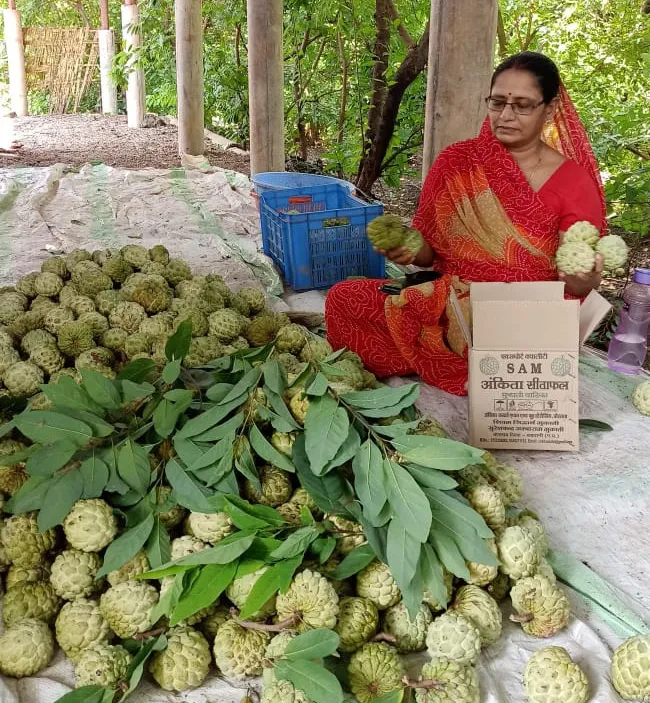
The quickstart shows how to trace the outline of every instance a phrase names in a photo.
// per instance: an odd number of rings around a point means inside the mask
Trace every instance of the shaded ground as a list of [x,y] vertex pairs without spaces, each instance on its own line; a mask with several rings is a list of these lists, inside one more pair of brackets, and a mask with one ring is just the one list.
[[[12,139],[23,146],[10,154],[0,153],[0,167],[49,166],[58,163],[80,166],[91,161],[102,162],[110,166],[136,169],[147,168],[169,168],[181,165],[177,150],[177,128],[169,125],[134,130],[128,128],[125,116],[110,117],[89,114],[85,115],[68,115],[38,116],[14,119],[5,119],[0,122],[1,146],[8,147],[7,132],[13,131]],[[249,158],[222,150],[211,143],[206,142],[206,156],[211,164],[249,174]]]

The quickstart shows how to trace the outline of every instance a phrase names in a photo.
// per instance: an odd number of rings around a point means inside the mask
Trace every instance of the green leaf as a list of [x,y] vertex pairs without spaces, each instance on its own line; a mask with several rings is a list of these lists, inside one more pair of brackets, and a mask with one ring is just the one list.
[[170,361],[175,360],[181,360],[185,358],[189,352],[192,335],[192,324],[190,320],[184,320],[178,327],[175,332],[168,340],[165,349],[166,358]]
[[355,490],[362,504],[364,513],[370,521],[379,514],[387,501],[387,496],[384,484],[383,457],[380,449],[373,441],[367,440],[359,448],[353,460],[352,465],[355,478]]
[[318,558],[320,563],[323,564],[328,560],[336,548],[337,544],[337,539],[331,535],[327,537],[320,537],[310,545],[310,549]]
[[250,393],[257,385],[261,377],[262,371],[260,368],[254,368],[249,371],[240,379],[226,396],[219,404],[221,406],[226,405],[234,400],[241,398],[242,395]]
[[286,379],[284,369],[277,360],[268,360],[263,364],[264,382],[266,386],[267,386],[277,394],[282,395],[286,388]]
[[464,558],[456,544],[444,531],[432,530],[429,540],[435,551],[439,559],[448,571],[459,578],[468,582],[471,577]]
[[5,505],[4,511],[17,514],[40,510],[49,494],[49,490],[56,480],[55,478],[33,477],[28,479],[18,491]]
[[280,562],[270,567],[258,578],[245,601],[239,617],[245,620],[250,618],[256,614],[279,591],[288,578],[290,581],[296,568],[300,565],[302,557],[288,561]]
[[589,419],[579,419],[579,429],[594,430],[604,432],[609,432],[613,431],[613,427],[607,423],[600,421]]
[[397,405],[377,408],[357,408],[357,412],[369,418],[387,418],[396,416],[406,409],[412,407],[419,397],[419,386],[415,386]]
[[226,564],[210,564],[202,567],[198,576],[189,589],[183,593],[177,605],[173,610],[169,625],[174,626],[183,620],[210,606],[219,598],[235,577],[238,562],[234,561]]
[[[142,678],[144,671],[144,667],[147,661],[154,652],[163,651],[167,645],[167,640],[165,635],[161,635],[155,639],[152,638],[143,643],[142,647],[133,658],[127,671],[126,679],[128,683],[128,688],[124,692],[120,702],[125,700],[138,686]],[[110,703],[110,701],[105,702]]]
[[206,392],[206,396],[209,400],[213,402],[218,403],[224,399],[233,388],[234,384],[228,383],[215,383],[208,388]]
[[297,423],[289,411],[282,396],[276,393],[266,384],[263,389],[267,399],[268,403],[276,414],[279,419],[272,421],[274,429],[280,432],[290,432],[303,429]]
[[165,438],[172,434],[180,417],[188,409],[178,405],[166,399],[162,399],[158,404],[153,414],[153,422],[155,431],[160,437]]
[[492,538],[494,535],[481,515],[474,510],[471,506],[453,497],[454,493],[441,491],[433,488],[426,488],[425,492],[431,504],[431,508],[436,514],[438,520],[455,529],[462,534],[466,535],[475,532],[482,538]]
[[402,454],[409,461],[424,467],[448,471],[456,471],[464,468],[469,465],[482,464],[484,451],[459,442],[443,438],[420,435],[409,435],[393,439],[392,444],[396,450]]
[[334,631],[324,628],[321,628],[300,634],[291,640],[285,650],[284,658],[290,660],[299,660],[297,659],[310,660],[323,659],[330,656],[336,655],[340,640],[338,635]]
[[305,450],[305,434],[299,434],[294,444],[292,456],[296,468],[300,483],[307,491],[320,509],[327,513],[337,511],[340,502],[346,494],[346,484],[339,472],[333,472],[321,477],[317,476],[311,471]]
[[[217,442],[210,445],[202,445],[210,448],[203,453],[203,447],[200,447],[194,444],[197,456],[191,463],[188,463],[188,472],[195,473],[203,469],[214,467],[228,452],[232,453],[232,449],[235,439],[235,434],[234,432]],[[192,444],[192,440],[180,440],[178,444],[188,442]],[[188,456],[190,452],[185,452]]]
[[411,430],[417,428],[420,420],[416,420],[411,422],[395,422],[390,425],[383,426],[381,425],[373,425],[371,429],[378,434],[391,438],[400,437],[407,434]]
[[198,484],[196,484],[176,460],[169,460],[166,466],[165,473],[168,481],[173,490],[175,498],[179,504],[194,512],[208,513],[212,513],[216,512],[208,501]]
[[307,526],[298,529],[287,537],[280,546],[270,555],[272,559],[279,560],[291,558],[304,554],[311,543],[320,536],[320,531],[316,528],[312,526]]
[[264,436],[260,431],[254,423],[249,430],[249,439],[251,447],[260,458],[276,467],[288,472],[295,473],[295,468],[290,458],[276,449]]
[[[115,430],[114,426],[104,420],[96,414],[81,410],[70,408],[66,410],[66,415],[81,421],[89,425],[95,437],[102,438],[110,436]],[[104,411],[99,411],[102,416]]]
[[224,509],[238,529],[245,530],[251,530],[264,529],[270,527],[278,527],[283,525],[283,519],[277,511],[270,507],[261,505],[252,505],[246,501],[236,496],[225,496],[225,502]]
[[130,487],[141,495],[146,494],[151,478],[151,470],[147,454],[143,447],[128,439],[118,453],[117,468],[119,475]]
[[72,691],[58,699],[55,703],[102,703],[106,700],[105,696],[109,694],[112,697],[107,700],[111,700],[115,694],[115,690],[108,687],[94,686],[85,686]]
[[79,448],[77,444],[69,440],[64,440],[55,444],[38,447],[34,453],[29,457],[25,467],[30,476],[36,476],[47,477],[51,476],[68,463],[74,456]]
[[359,434],[353,425],[350,425],[347,437],[337,452],[334,458],[327,463],[323,470],[323,474],[327,474],[334,469],[352,460],[360,446],[361,440]]
[[67,377],[62,377],[56,384],[43,386],[43,392],[51,401],[57,410],[71,409],[80,410],[84,410],[93,413],[102,414],[103,411],[101,405],[93,399],[86,390],[72,379]]
[[356,547],[348,554],[338,566],[332,575],[333,580],[347,580],[362,570],[372,562],[376,557],[374,549],[368,544],[364,544]]
[[448,595],[446,586],[444,580],[444,571],[441,563],[431,545],[427,543],[422,545],[421,549],[419,565],[421,579],[424,587],[431,593],[433,598],[440,604],[446,607],[448,600]]
[[401,590],[405,590],[414,577],[418,569],[421,542],[411,535],[398,518],[393,518],[388,525],[387,546],[387,557],[391,572]]
[[214,427],[219,423],[236,408],[238,408],[243,402],[240,397],[231,402],[226,404],[221,404],[206,411],[194,418],[188,421],[177,433],[175,437],[180,439],[193,438],[206,432]]
[[305,429],[305,446],[312,470],[316,475],[321,475],[328,462],[334,457],[348,436],[349,430],[349,417],[345,409],[338,406],[338,402],[329,395],[311,398],[304,425]]
[[[123,401],[125,403],[130,403],[134,401],[144,399],[154,394],[155,392],[155,387],[149,383],[146,382],[138,383],[127,379],[122,381],[121,385]],[[132,362],[142,361],[146,362],[149,360],[143,359]]]
[[410,534],[420,542],[426,542],[431,528],[431,508],[426,495],[410,474],[401,466],[395,462],[387,459],[384,462],[384,474],[388,501],[404,527]]
[[83,385],[86,390],[95,403],[108,410],[119,410],[121,403],[121,397],[117,385],[112,381],[104,376],[100,373],[91,369],[82,369],[80,373],[83,380]]
[[[163,617],[167,617],[174,609],[181,598],[184,588],[184,583],[185,575],[192,570],[189,566],[187,570],[176,573],[173,577],[173,582],[172,586],[166,589],[152,609],[150,615],[151,622],[157,622]],[[149,579],[149,574],[137,574],[134,579]]]
[[249,549],[255,538],[255,534],[244,531],[240,531],[225,538],[214,546],[203,551],[191,554],[176,561],[173,563],[183,566],[187,565],[192,566],[210,564],[227,564],[236,560]]
[[68,440],[80,446],[87,444],[93,437],[92,429],[87,424],[63,414],[51,411],[28,411],[15,418],[15,426],[21,433],[34,442],[49,445]]
[[244,421],[245,417],[243,413],[238,413],[228,420],[222,423],[210,430],[192,438],[194,442],[215,442],[221,440],[235,432],[240,428]]
[[157,368],[156,363],[151,359],[137,359],[127,364],[118,374],[118,380],[123,381],[123,390],[125,382],[130,382],[134,384],[139,384],[145,382],[152,377]]
[[256,491],[261,492],[261,484],[257,468],[248,443],[245,443],[240,446],[239,456],[235,460],[235,466],[240,473],[253,484]]
[[142,522],[125,532],[108,546],[104,555],[103,565],[97,573],[95,578],[100,578],[117,569],[118,569],[131,559],[144,546],[152,531],[155,521],[153,514],[149,514]]
[[401,688],[390,692],[382,696],[373,699],[373,703],[403,703],[405,694],[405,689]]
[[296,688],[304,692],[307,697],[317,703],[343,703],[343,692],[340,684],[335,675],[317,663],[301,659],[292,661],[287,659],[282,659],[275,664],[274,671],[278,679],[290,681]]
[[453,489],[458,486],[457,482],[450,476],[438,470],[425,468],[411,463],[405,465],[406,470],[410,473],[420,486],[444,491]]
[[328,390],[329,384],[327,377],[321,373],[317,373],[314,379],[309,386],[306,391],[308,396],[322,396],[326,394]]
[[354,407],[360,409],[380,410],[389,407],[399,405],[403,400],[411,395],[415,390],[419,391],[419,384],[409,384],[395,388],[386,386],[378,389],[354,392],[347,393],[341,396],[345,402]]
[[47,499],[39,512],[37,521],[39,529],[42,533],[62,523],[76,501],[80,499],[83,491],[83,482],[79,469],[74,469],[63,474],[54,479],[48,492]]
[[173,384],[179,377],[181,372],[181,359],[177,359],[168,362],[163,369],[162,374],[162,378],[165,383],[169,385]]
[[93,452],[92,456],[83,461],[79,469],[83,482],[83,490],[82,499],[100,498],[109,481],[110,470],[106,463]]
[[171,547],[169,533],[158,517],[155,517],[154,525],[144,547],[151,569],[158,568],[171,559]]

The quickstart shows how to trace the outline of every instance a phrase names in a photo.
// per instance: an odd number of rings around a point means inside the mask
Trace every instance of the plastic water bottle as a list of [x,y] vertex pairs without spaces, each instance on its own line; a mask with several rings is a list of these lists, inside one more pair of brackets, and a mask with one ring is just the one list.
[[608,365],[614,371],[630,375],[637,374],[642,369],[647,352],[648,331],[650,326],[650,269],[637,268],[635,272],[632,283],[628,285],[623,294],[625,303],[620,315],[620,321],[613,337],[610,342],[608,353]]

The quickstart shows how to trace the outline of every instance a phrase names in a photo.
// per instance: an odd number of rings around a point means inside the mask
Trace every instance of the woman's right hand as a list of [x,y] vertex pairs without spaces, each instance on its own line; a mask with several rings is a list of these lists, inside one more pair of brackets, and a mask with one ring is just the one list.
[[386,251],[377,249],[376,252],[392,261],[393,262],[399,265],[406,266],[413,264],[418,256],[404,247],[399,247],[394,249]]

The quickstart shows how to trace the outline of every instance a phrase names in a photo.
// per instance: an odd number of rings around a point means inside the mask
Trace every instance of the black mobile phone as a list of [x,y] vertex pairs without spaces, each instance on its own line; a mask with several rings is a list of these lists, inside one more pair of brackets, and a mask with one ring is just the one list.
[[379,290],[389,295],[398,295],[404,289],[410,287],[437,280],[442,277],[442,273],[435,271],[417,271],[417,272],[406,274],[404,278],[394,280],[380,286]]

